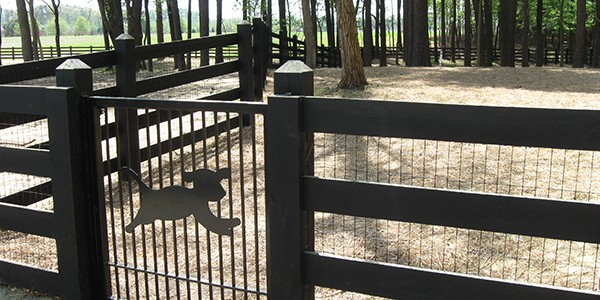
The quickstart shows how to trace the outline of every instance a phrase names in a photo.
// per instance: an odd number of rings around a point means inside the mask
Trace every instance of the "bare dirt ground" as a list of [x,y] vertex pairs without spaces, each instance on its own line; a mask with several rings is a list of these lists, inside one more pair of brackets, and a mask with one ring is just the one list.
[[600,108],[600,70],[550,67],[536,68],[475,68],[453,67],[409,68],[396,66],[365,68],[369,84],[364,91],[353,91],[339,90],[335,88],[341,73],[341,69],[316,69],[315,74],[315,94],[336,97],[353,97],[371,99],[382,99],[410,101],[505,106],[517,106],[579,108]]

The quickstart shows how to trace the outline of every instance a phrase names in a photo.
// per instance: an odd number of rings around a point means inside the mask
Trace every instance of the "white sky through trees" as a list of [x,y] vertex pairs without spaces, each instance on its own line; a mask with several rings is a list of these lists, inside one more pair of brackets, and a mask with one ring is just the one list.
[[[223,19],[229,19],[236,18],[241,19],[242,15],[240,7],[241,5],[237,4],[237,0],[223,0]],[[89,7],[98,10],[97,0],[61,0],[61,5],[68,5],[72,6]],[[0,5],[3,9],[16,10],[16,4],[15,0],[0,0]],[[210,18],[214,20],[216,17],[216,12],[215,1],[209,1]],[[188,5],[188,0],[178,0],[180,9],[187,9]],[[198,12],[198,0],[192,0],[192,12]],[[42,0],[35,0],[35,6],[44,5]],[[153,7],[153,0],[151,0],[150,7]],[[45,0],[50,4],[51,0]]]

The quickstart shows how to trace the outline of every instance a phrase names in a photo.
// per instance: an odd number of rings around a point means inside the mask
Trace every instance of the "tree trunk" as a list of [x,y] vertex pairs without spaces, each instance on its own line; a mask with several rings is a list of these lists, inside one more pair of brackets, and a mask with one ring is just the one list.
[[[209,0],[199,0],[200,20],[200,37],[209,37]],[[205,66],[209,64],[209,49],[205,49],[201,51],[201,66]]]
[[33,61],[33,51],[31,39],[31,33],[28,18],[27,11],[24,0],[16,0],[16,3],[18,16],[20,33],[23,57],[24,61]]
[[484,45],[483,40],[484,36],[483,27],[483,17],[482,0],[473,0],[473,4],[475,12],[476,30],[476,50],[477,60],[476,64],[480,67],[484,66]]
[[[146,45],[150,45],[152,44],[151,37],[150,18],[149,5],[149,0],[144,0],[145,23],[145,43]],[[148,59],[148,69],[149,71],[153,71],[153,63],[152,58]]]
[[279,20],[280,32],[283,32],[287,37],[287,31],[286,12],[286,4],[285,0],[280,0],[278,1],[279,11]]
[[600,0],[596,0],[595,2],[596,6],[596,12],[594,24],[595,24],[594,29],[595,34],[594,37],[594,43],[592,53],[592,66],[597,68],[600,67]]
[[105,50],[110,50],[110,37],[108,29],[106,24],[104,20],[106,19],[103,16],[101,21],[102,27],[103,43],[104,41]]
[[523,25],[521,42],[522,56],[522,64],[521,62],[522,67],[529,67],[529,49],[530,15],[530,9],[529,0],[523,0]]
[[578,68],[583,68],[587,58],[586,51],[586,30],[585,26],[587,16],[586,13],[586,0],[577,0],[577,17],[575,49],[574,57],[573,62],[573,67]]
[[501,60],[500,65],[504,67],[515,67],[514,58],[514,54],[515,28],[514,23],[513,12],[516,8],[514,4],[515,0],[500,0],[499,15],[498,21],[499,23],[499,36],[500,42]]
[[142,0],[130,0],[130,5],[127,6],[127,14],[128,34],[132,36],[135,41],[135,45],[141,45],[142,43],[141,15]]
[[471,17],[471,7],[470,0],[465,0],[465,31],[464,38],[465,36],[464,47],[464,67],[468,67],[472,66],[471,57],[472,40]]
[[413,5],[412,0],[405,0],[403,7],[403,21],[404,43],[404,51],[403,55],[405,66],[412,66],[412,54],[414,46],[413,41],[413,36],[414,32],[413,27]]
[[40,59],[39,54],[38,46],[39,44],[39,32],[37,24],[37,21],[35,17],[34,2],[34,0],[27,0],[28,5],[30,9],[28,9],[31,27],[32,43],[33,57],[34,61]]
[[427,1],[417,0],[406,0],[404,4],[405,10],[404,9],[405,57],[406,66],[431,66],[431,62],[429,54],[428,24],[427,11]]
[[53,14],[54,18],[55,32],[55,39],[56,53],[59,58],[61,56],[60,35],[60,21],[59,23],[60,17],[60,13],[59,8],[60,4],[60,0],[51,0],[51,5],[46,2],[45,2],[48,7]]
[[375,24],[375,36],[374,43],[375,41],[374,54],[375,57],[379,57],[380,45],[380,28],[379,24],[380,16],[380,0],[375,0],[375,14],[374,18]]
[[363,66],[370,68],[373,57],[373,41],[371,15],[371,0],[364,0],[363,13],[363,57]]
[[397,47],[398,49],[402,49],[403,48],[402,37],[402,20],[401,16],[402,16],[401,10],[402,4],[402,0],[397,0],[397,34],[398,32],[397,39]]
[[311,13],[312,12],[310,0],[302,0],[301,5],[302,5],[303,25],[304,32],[305,38],[305,52],[306,50],[305,58],[305,62],[307,66],[313,69],[316,68],[316,38],[314,33],[315,29],[313,26],[313,19]]
[[379,8],[380,10],[380,20],[379,24],[380,28],[380,39],[381,39],[380,43],[381,47],[380,52],[380,66],[387,66],[387,32],[386,28],[385,7],[385,1],[383,0],[379,0],[380,2]]
[[457,1],[453,0],[452,15],[451,36],[451,60],[452,62],[456,62],[456,50],[457,30]]
[[155,0],[156,12],[156,27],[157,43],[162,44],[160,43],[164,43],[164,34],[163,15],[162,0]]
[[[437,12],[437,0],[433,0],[433,24],[434,44],[434,60],[437,62],[439,58],[438,51],[438,28],[437,23],[438,25]],[[403,14],[404,22],[406,21],[406,17],[405,19],[406,14]],[[406,6],[406,1],[405,4]]]
[[565,57],[563,52],[564,36],[564,0],[560,0],[559,9],[559,35],[558,39],[559,47],[558,45],[559,50],[560,60],[560,67],[564,66],[565,61]]
[[485,67],[491,67],[493,63],[494,58],[493,37],[493,29],[492,6],[492,0],[482,0],[484,8],[484,17],[485,19],[484,24],[485,28],[484,29],[485,33],[484,37],[485,51]]
[[363,88],[367,83],[367,82],[361,60],[360,49],[358,43],[357,24],[352,0],[337,0],[336,3],[339,28],[340,33],[342,36],[340,39],[341,44],[342,70],[341,79],[337,87],[344,89],[357,88]]
[[498,29],[498,33],[500,50],[500,66],[510,66],[510,42],[509,40],[515,37],[510,34],[509,29],[509,20],[510,0],[500,0],[499,3]]
[[315,44],[315,50],[316,52],[317,40],[317,4],[316,0],[310,0],[311,9],[311,13],[313,28],[313,32]]
[[112,42],[114,45],[115,38],[124,33],[123,12],[122,14],[121,1],[119,0],[98,0],[99,9],[103,11],[102,15]]
[[441,0],[440,6],[441,14],[441,22],[440,20],[441,26],[441,33],[440,37],[441,39],[441,46],[442,50],[441,50],[443,53],[446,49],[445,50],[446,44],[446,5],[445,0]]
[[[181,24],[180,21],[178,5],[177,0],[167,0],[167,8],[169,19],[170,28],[171,36],[172,41],[177,41],[182,40]],[[175,57],[175,66],[178,70],[182,71],[186,69],[185,60],[183,54],[176,54]]]
[[[268,22],[268,13],[269,15],[268,9],[268,5],[266,0],[261,0],[260,2],[261,14],[260,14],[263,21],[268,24],[271,24],[269,23]],[[222,3],[221,6],[222,8]]]
[[[216,34],[221,36],[222,32],[222,26],[223,28],[222,19],[222,15],[223,1],[221,0],[217,0],[216,3],[217,14],[216,15]],[[215,62],[218,63],[222,63],[224,60],[223,53],[223,49],[222,47],[218,47],[217,49],[216,47],[215,58]],[[266,23],[270,25],[271,27],[270,23]]]
[[[328,44],[329,47],[335,47],[335,31],[333,23],[334,14],[333,13],[333,8],[331,4],[330,0],[325,0],[326,23],[326,27]],[[368,22],[370,23],[370,13]],[[370,3],[371,0],[366,0]],[[370,8],[369,6],[369,10],[370,12]],[[371,38],[372,40],[372,35]]]
[[[545,39],[543,31],[543,0],[537,0],[536,17],[536,66],[540,67],[545,64]],[[600,0],[596,1],[600,2]]]
[[[3,10],[1,4],[0,6],[0,25],[2,24],[2,16]],[[0,48],[2,47],[2,26],[0,26]],[[2,58],[0,54],[0,67],[2,64]]]
[[[192,10],[191,8],[192,4],[192,0],[188,0],[187,29],[187,40],[192,39],[192,25],[193,27],[192,20]],[[188,51],[187,56],[187,68],[190,69],[192,68],[192,53]]]

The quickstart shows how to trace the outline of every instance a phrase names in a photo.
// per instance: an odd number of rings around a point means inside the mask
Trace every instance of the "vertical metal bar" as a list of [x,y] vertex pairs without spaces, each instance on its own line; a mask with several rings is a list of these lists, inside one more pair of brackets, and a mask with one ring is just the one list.
[[[190,272],[189,255],[187,222],[187,218],[183,219],[184,242],[185,246],[184,251],[185,266],[186,284],[186,291],[187,299],[191,299],[191,291]],[[185,183],[183,180],[183,174],[185,170],[184,147],[185,147],[183,137],[184,133],[183,128],[183,111],[178,111],[179,128],[180,150],[180,173],[182,177],[181,185],[185,187]],[[191,147],[195,146],[194,145],[192,140]]]
[[[163,112],[159,110],[157,114],[157,126],[158,160],[158,167],[159,189],[163,189],[163,175],[162,154],[162,150],[160,146],[161,140],[162,142],[160,131],[161,133],[161,115]],[[168,258],[166,224],[165,220],[161,220],[162,232],[162,246],[164,270],[164,274],[168,274]],[[165,284],[165,288],[166,298],[170,298],[169,280],[168,276],[164,276]],[[157,290],[157,297],[159,297],[159,290]]]
[[[206,235],[207,249],[207,257],[208,269],[207,267],[209,286],[208,284],[209,294],[209,299],[213,300],[214,294],[213,296],[212,273],[212,249],[211,245],[210,232],[205,228]],[[207,131],[206,112],[202,110],[202,122],[203,144],[203,168],[206,169],[208,168],[207,149],[207,142],[208,136]]]
[[[156,234],[156,226],[154,221],[151,225],[152,227],[152,246],[154,270],[155,294],[157,299],[159,298],[160,284],[159,285],[160,280],[157,274],[158,270],[158,256]],[[148,156],[149,182],[149,186],[152,190],[154,184],[153,183],[153,177],[152,158],[150,148],[150,146],[148,146],[149,155]],[[160,111],[156,111],[156,127],[157,131],[160,130]],[[146,132],[148,144],[152,143],[151,142],[150,129],[148,125]],[[147,123],[150,124],[150,119],[148,114],[147,117]],[[158,140],[156,145],[160,145],[160,140]],[[159,163],[162,157],[158,156]],[[160,180],[160,167],[158,175]]]
[[[242,271],[243,276],[244,298],[247,299],[248,297],[248,271],[247,262],[248,264],[247,255],[246,219],[245,192],[245,179],[244,175],[245,171],[244,156],[244,131],[242,127],[238,127],[239,137],[239,155],[240,189],[241,222],[242,238],[242,263],[243,267]],[[254,121],[253,117],[250,123],[254,125],[255,119]],[[241,113],[237,118],[242,118]]]
[[[195,249],[196,253],[197,279],[198,299],[202,300],[202,286],[201,282],[202,274],[202,266],[200,258],[200,240],[199,227],[198,222],[194,222],[194,230],[196,238]],[[195,171],[197,169],[196,160],[196,150],[195,152],[197,138],[196,140],[195,128],[194,111],[190,115],[190,127],[192,139],[192,147],[191,151],[192,159],[192,171]]]
[[[173,145],[173,131],[172,124],[173,120],[172,111],[168,109],[167,113],[168,119],[167,125],[168,135],[169,167],[169,178],[170,186],[174,186],[174,171],[173,154],[174,150]],[[176,276],[179,276],[179,265],[178,263],[179,259],[177,245],[177,227],[176,220],[173,220],[172,223],[173,251],[173,255],[174,271]],[[179,298],[181,294],[180,285],[180,280],[176,279],[175,278],[176,297]]]
[[[116,236],[115,216],[114,199],[114,192],[112,188],[113,184],[113,180],[112,175],[113,171],[110,163],[107,164],[108,168],[107,172],[108,180],[108,188],[110,208],[111,230],[111,237],[113,253],[113,263],[115,263],[114,270],[115,281],[117,297],[121,296],[120,295],[120,284],[119,271],[116,265],[118,258],[118,254]],[[111,157],[110,152],[111,154],[110,142],[109,144],[110,139],[109,120],[108,116],[109,112],[108,107],[105,112],[104,123],[107,139],[105,142],[106,144],[106,161],[110,162]]]
[[[135,235],[135,227],[131,234],[132,247],[133,261],[133,266],[135,270],[139,269],[138,268],[137,261],[138,256],[137,255],[137,245]],[[127,180],[128,189],[128,193],[131,219],[133,220],[134,216],[135,216],[133,206],[134,208],[132,185],[131,180]],[[135,289],[136,299],[140,299],[139,288],[139,284],[138,272],[133,270],[134,277],[135,283],[134,281]],[[131,136],[127,135],[126,145],[129,150],[130,147],[130,140]],[[126,124],[130,124],[129,113],[125,114]],[[142,224],[141,230],[144,231],[144,227]],[[137,113],[136,115],[136,122],[137,120]],[[141,171],[139,175],[141,178]]]
[[[152,186],[152,166],[151,162],[152,158],[150,147],[151,143],[150,136],[150,126],[149,109],[144,109],[144,115],[146,123],[145,132],[146,140],[147,165],[149,180],[149,186]],[[149,284],[148,256],[146,243],[146,239],[145,229],[142,230],[142,241],[143,239],[142,248],[144,254],[143,257],[144,280],[144,284],[146,300],[150,298]],[[153,222],[151,226],[154,226]]]
[[[223,239],[221,235],[218,235],[217,239],[218,241],[219,275],[220,291],[221,299],[225,299],[224,288],[224,274],[223,249]],[[219,138],[220,134],[219,127],[219,122],[218,113],[215,111],[213,111],[213,115],[215,132],[215,167],[217,170],[220,169],[220,156],[219,158],[220,151]],[[222,208],[221,203],[219,200],[217,203],[217,217],[220,218],[222,217]]]
[[251,115],[253,116],[253,122],[251,122],[251,130],[252,134],[251,138],[252,152],[252,163],[253,185],[253,195],[254,227],[254,240],[255,254],[254,258],[255,268],[255,281],[256,289],[259,293],[257,295],[257,299],[260,299],[260,289],[261,285],[260,278],[260,258],[259,235],[258,230],[259,226],[258,217],[258,190],[257,167],[257,152],[256,141],[257,143],[256,134],[255,115]]
[[[124,203],[122,187],[120,177],[120,175],[117,175],[118,181],[119,191],[118,189],[119,198],[120,220],[121,224],[120,229],[121,238],[120,238],[122,245],[123,264],[126,266],[128,265],[127,253],[125,235],[125,223],[124,216],[125,212],[123,203]],[[127,270],[123,268],[125,280],[125,293],[129,298],[129,279]],[[124,144],[121,140],[122,138],[126,138],[126,136],[121,136],[117,134],[116,137],[116,141],[117,145]],[[126,125],[126,122],[121,123],[119,122],[115,122],[115,132],[119,132],[120,126],[122,125]],[[119,261],[118,257],[117,255],[115,263]],[[113,246],[117,247],[117,243]]]
[[[229,170],[232,170],[231,135],[231,122],[230,113],[226,111],[226,130],[227,152],[227,163]],[[236,286],[235,267],[235,245],[234,240],[235,234],[234,236],[233,232],[229,238],[230,242],[230,249],[231,279],[231,284],[234,288]],[[232,195],[233,191],[232,182],[232,176],[231,174],[229,179],[228,177],[228,198],[229,218],[233,218],[233,200]],[[232,299],[236,299],[236,291],[232,289]],[[241,135],[241,126],[239,132]]]

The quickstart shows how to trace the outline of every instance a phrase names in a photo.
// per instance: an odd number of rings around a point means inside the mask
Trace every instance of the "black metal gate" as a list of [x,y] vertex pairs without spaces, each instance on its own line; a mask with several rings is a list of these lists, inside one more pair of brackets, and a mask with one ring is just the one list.
[[[267,104],[238,102],[158,100],[90,97],[100,116],[96,133],[102,158],[99,165],[104,169],[104,193],[105,199],[107,267],[110,278],[111,298],[146,299],[255,299],[266,298],[266,241],[264,181],[263,119]],[[180,204],[190,210],[173,212],[161,205],[161,201]],[[229,222],[229,230],[222,231],[202,217],[206,213],[215,222]],[[138,132],[139,149],[130,149],[127,154],[117,149],[131,148],[131,132]],[[137,122],[115,122],[116,114],[127,117],[138,115]],[[221,189],[225,192],[209,198],[212,189]],[[179,193],[177,197],[159,196],[171,192]],[[206,179],[219,177],[207,186]]]

